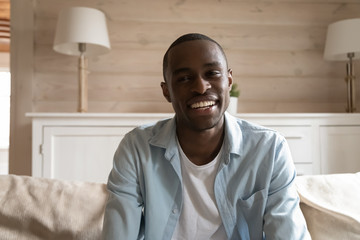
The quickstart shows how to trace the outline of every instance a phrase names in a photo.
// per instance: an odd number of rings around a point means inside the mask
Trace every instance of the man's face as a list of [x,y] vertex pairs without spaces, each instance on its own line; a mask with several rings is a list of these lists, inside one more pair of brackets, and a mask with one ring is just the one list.
[[231,71],[227,69],[226,61],[222,52],[216,44],[207,40],[194,40],[181,43],[172,48],[168,54],[168,67],[165,73],[166,79],[166,83],[162,83],[163,94],[168,101],[172,103],[175,112],[178,127],[184,127],[198,131],[209,129],[223,123],[223,114],[227,108],[229,103],[229,92],[231,88],[232,80]]

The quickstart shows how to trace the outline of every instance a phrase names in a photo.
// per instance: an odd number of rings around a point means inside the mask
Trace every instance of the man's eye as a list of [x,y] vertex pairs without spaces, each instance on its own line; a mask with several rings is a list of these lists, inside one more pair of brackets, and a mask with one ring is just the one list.
[[221,75],[221,72],[219,71],[208,71],[206,74],[207,77],[217,77]]
[[178,78],[178,80],[179,82],[188,81],[191,79],[191,76],[187,75],[183,76],[182,76]]

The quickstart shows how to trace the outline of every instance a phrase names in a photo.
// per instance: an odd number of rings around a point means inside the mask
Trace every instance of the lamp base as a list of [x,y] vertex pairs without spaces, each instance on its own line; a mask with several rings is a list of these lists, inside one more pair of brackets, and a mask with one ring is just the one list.
[[82,54],[81,55],[79,59],[79,85],[79,95],[78,108],[78,112],[87,112],[88,110],[88,87],[87,70],[87,66],[88,62],[86,57]]
[[347,97],[348,97],[347,101],[347,105],[346,112],[351,113],[356,112],[355,99],[355,76],[347,76],[345,79],[345,80],[347,84]]
[[352,113],[356,111],[356,108],[355,103],[356,105],[355,96],[355,92],[356,94],[355,87],[355,76],[354,71],[352,58],[354,57],[354,53],[348,53],[347,55],[349,59],[348,63],[346,65],[347,77],[346,75],[345,80],[347,84],[347,106],[346,110],[348,113]]

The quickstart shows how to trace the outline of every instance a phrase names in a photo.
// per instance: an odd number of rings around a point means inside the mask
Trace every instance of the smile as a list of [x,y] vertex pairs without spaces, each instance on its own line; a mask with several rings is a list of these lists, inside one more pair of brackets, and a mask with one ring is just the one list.
[[200,101],[202,102],[197,102],[193,104],[190,106],[192,109],[205,108],[211,107],[215,105],[215,101]]

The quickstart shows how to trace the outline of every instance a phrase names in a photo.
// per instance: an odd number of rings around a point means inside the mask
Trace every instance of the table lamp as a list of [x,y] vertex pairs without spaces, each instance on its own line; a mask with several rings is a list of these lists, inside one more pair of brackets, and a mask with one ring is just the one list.
[[94,56],[106,53],[110,50],[110,45],[105,14],[99,10],[85,7],[70,7],[62,10],[59,14],[53,48],[55,51],[63,54],[79,56],[78,69],[79,91],[78,112],[87,112],[88,108],[87,79],[87,56]]
[[353,60],[360,58],[360,18],[355,19],[348,19],[335,22],[329,25],[328,28],[325,47],[324,55],[324,59],[332,61],[347,61],[346,68],[346,74],[345,80],[347,84],[347,107],[346,111],[351,113],[356,111],[355,91],[355,76],[353,64]]

